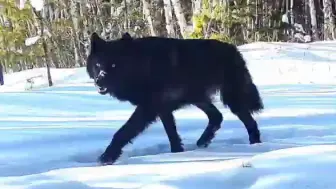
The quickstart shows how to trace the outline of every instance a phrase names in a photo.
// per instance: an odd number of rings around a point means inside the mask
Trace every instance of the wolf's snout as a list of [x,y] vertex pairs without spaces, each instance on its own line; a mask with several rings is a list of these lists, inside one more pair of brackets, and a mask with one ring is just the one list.
[[97,75],[95,79],[95,83],[99,86],[103,85],[102,84],[102,81],[106,75],[106,72],[101,70],[98,75]]

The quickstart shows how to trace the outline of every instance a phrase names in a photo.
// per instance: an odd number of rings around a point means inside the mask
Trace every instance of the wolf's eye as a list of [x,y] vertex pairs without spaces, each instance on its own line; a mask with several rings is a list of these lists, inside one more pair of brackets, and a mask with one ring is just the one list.
[[117,66],[114,64],[112,64],[112,68],[115,68]]

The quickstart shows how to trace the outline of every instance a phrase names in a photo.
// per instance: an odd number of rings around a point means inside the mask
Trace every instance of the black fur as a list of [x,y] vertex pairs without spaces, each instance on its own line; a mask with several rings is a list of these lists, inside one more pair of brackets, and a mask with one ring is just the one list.
[[100,94],[109,94],[121,101],[128,101],[137,107],[129,119],[115,134],[110,144],[100,158],[101,163],[114,163],[122,153],[122,149],[159,117],[161,119],[170,142],[172,152],[183,152],[183,146],[176,128],[173,112],[186,105],[194,105],[204,112],[209,117],[209,124],[197,142],[198,147],[207,147],[220,127],[223,119],[221,112],[212,104],[212,95],[219,90],[222,102],[242,121],[247,130],[251,144],[261,142],[258,126],[251,114],[261,111],[264,107],[257,88],[253,82],[242,55],[235,46],[215,40],[191,39],[179,39],[156,37],[133,38],[127,33],[123,34],[122,38],[110,41],[103,40],[94,32],[91,37],[91,51],[87,60],[87,71],[89,75],[95,82]]

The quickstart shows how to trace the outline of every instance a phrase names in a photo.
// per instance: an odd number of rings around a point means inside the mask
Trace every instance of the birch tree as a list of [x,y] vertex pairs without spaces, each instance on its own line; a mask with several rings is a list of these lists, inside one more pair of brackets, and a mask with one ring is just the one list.
[[323,0],[323,4],[324,20],[323,30],[324,32],[324,40],[329,40],[336,39],[335,36],[335,19],[333,15],[332,8],[332,4],[331,0]]
[[151,14],[149,1],[148,3],[149,0],[142,0],[143,6],[143,11],[148,23],[148,26],[150,30],[152,36],[156,36],[156,32],[154,28],[153,20]]
[[187,23],[183,10],[181,1],[179,0],[171,0],[173,8],[174,8],[174,10],[176,17],[177,18],[180,31],[180,33],[184,39],[186,37]]
[[164,11],[165,15],[166,27],[168,37],[175,37],[174,25],[173,20],[173,10],[171,2],[171,0],[163,0],[164,4]]
[[318,29],[317,25],[316,14],[316,10],[314,2],[314,0],[309,0],[309,4],[310,12],[311,22],[312,32],[313,38],[315,41],[319,39]]

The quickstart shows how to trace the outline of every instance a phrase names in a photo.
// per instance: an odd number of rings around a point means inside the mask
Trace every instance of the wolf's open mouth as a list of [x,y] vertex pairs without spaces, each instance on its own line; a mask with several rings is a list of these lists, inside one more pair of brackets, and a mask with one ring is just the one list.
[[99,87],[98,90],[98,92],[103,93],[105,93],[107,90],[107,88]]
[[102,94],[106,94],[107,92],[107,88],[103,87],[101,87],[95,84],[95,86],[97,89],[98,93]]
[[107,88],[102,87],[98,87],[98,92],[102,94],[106,94],[107,92]]

